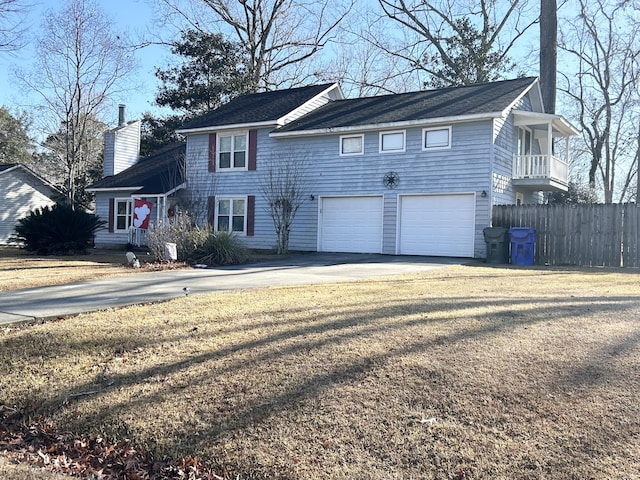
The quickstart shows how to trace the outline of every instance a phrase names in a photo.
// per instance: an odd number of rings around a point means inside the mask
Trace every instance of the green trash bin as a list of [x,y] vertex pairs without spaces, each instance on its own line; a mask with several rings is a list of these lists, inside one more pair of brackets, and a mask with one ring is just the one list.
[[509,237],[509,230],[502,227],[488,227],[483,230],[487,253],[486,254],[486,262],[490,264],[509,264],[509,246],[510,242]]

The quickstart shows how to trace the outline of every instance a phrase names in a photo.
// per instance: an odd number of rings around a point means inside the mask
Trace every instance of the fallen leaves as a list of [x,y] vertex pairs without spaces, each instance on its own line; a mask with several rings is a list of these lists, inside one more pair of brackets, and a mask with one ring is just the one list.
[[128,440],[110,442],[102,438],[75,438],[58,432],[41,418],[35,420],[25,427],[25,418],[15,410],[0,404],[0,452],[11,457],[16,463],[27,463],[66,475],[80,476],[97,480],[123,479],[134,480],[147,480],[151,478],[161,480],[221,480],[225,478],[211,468],[194,457],[187,457],[175,462],[157,462],[151,456],[132,447]]

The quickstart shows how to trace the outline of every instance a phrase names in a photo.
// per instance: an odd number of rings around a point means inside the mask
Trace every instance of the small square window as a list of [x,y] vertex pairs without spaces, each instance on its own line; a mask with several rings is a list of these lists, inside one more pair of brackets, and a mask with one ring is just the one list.
[[217,203],[217,211],[216,230],[219,231],[245,232],[246,214],[246,201],[242,198],[232,198],[230,199],[219,199]]
[[340,137],[340,155],[354,155],[363,154],[363,135],[358,135],[356,136],[344,136]]
[[218,145],[218,168],[222,170],[246,169],[247,147],[247,134],[245,133],[238,134],[220,135]]
[[424,129],[423,134],[424,138],[423,149],[445,149],[451,147],[451,127],[446,127],[446,128]]
[[115,231],[128,231],[128,230],[132,223],[132,201],[129,197],[129,199],[115,199],[115,205],[114,220]]
[[399,132],[389,132],[380,134],[380,152],[403,152],[405,149],[405,131]]

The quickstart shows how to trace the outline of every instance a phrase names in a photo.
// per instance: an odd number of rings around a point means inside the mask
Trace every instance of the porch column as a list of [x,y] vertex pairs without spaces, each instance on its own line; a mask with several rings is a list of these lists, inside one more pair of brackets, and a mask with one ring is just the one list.
[[551,120],[547,125],[547,143],[548,147],[546,167],[546,177],[549,178],[551,177],[551,166],[553,154],[553,128]]

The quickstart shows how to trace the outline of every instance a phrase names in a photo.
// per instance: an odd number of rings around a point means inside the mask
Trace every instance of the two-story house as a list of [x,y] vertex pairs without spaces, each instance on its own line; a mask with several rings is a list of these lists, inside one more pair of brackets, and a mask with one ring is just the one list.
[[216,229],[234,230],[249,248],[272,249],[277,240],[261,186],[275,162],[304,161],[304,186],[308,191],[291,228],[290,249],[304,251],[372,252],[386,254],[473,257],[485,257],[484,228],[490,225],[491,205],[540,202],[541,192],[568,189],[568,140],[578,132],[563,116],[544,113],[537,78],[520,79],[392,95],[346,99],[337,83],[241,96],[188,124],[178,131],[187,137],[185,165],[185,192],[193,206],[195,200],[206,201],[208,222]]

